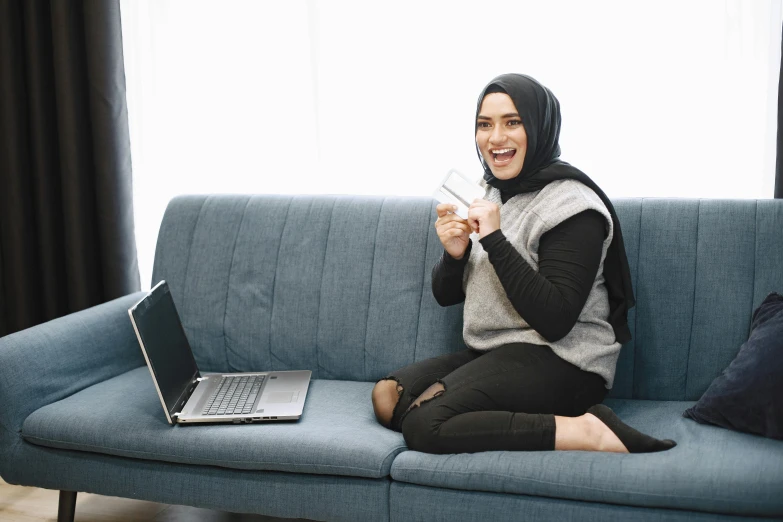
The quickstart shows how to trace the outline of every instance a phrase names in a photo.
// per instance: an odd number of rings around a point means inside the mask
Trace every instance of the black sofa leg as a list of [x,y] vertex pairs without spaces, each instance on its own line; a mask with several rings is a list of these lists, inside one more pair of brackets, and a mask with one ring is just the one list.
[[75,508],[77,492],[73,491],[60,491],[59,499],[58,518],[58,522],[74,522]]

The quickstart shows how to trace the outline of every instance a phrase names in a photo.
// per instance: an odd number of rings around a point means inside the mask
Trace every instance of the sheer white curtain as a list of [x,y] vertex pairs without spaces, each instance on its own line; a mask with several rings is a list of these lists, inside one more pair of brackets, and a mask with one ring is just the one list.
[[481,173],[474,146],[473,125],[476,97],[489,78],[505,72],[524,72],[550,87],[562,103],[563,124],[561,138],[562,158],[584,170],[612,197],[644,196],[764,198],[773,196],[777,94],[783,0],[658,0],[654,2],[598,1],[408,1],[386,2],[295,0],[264,2],[245,0],[121,0],[131,134],[138,251],[143,283],[149,285],[158,227],[168,199],[181,193],[314,193],[427,195],[452,166],[476,179]]

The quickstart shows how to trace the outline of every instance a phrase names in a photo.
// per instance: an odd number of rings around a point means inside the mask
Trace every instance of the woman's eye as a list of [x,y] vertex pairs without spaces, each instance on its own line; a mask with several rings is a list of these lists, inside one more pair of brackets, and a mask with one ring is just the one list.
[[509,126],[515,126],[520,125],[523,123],[519,120],[510,120],[508,123]]
[[490,124],[487,122],[479,121],[481,122],[477,122],[477,128],[489,128]]

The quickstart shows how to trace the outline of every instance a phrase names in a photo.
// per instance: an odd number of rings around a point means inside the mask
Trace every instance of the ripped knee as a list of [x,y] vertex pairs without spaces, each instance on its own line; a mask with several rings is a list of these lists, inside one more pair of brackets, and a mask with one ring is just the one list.
[[436,383],[426,390],[408,409],[403,416],[401,423],[401,431],[410,450],[439,454],[451,452],[443,444],[440,434],[440,429],[442,422],[437,414],[433,416],[435,412],[428,408],[418,408],[436,399],[445,393],[445,386],[441,383]]
[[372,391],[372,400],[374,412],[378,421],[385,427],[390,428],[392,418],[400,397],[403,392],[403,386],[395,378],[386,378],[377,382]]
[[408,411],[418,407],[422,404],[430,401],[444,394],[446,390],[445,389],[445,385],[442,381],[438,381],[430,386],[412,403],[408,409]]

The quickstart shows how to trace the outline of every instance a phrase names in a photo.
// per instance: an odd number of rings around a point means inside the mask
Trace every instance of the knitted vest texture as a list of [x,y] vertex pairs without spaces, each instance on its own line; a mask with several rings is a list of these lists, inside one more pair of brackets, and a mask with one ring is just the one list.
[[599,197],[589,188],[576,180],[560,180],[549,184],[540,191],[516,195],[503,204],[499,190],[488,186],[486,199],[500,205],[501,231],[531,267],[538,272],[538,255],[539,241],[544,234],[567,219],[585,210],[596,210],[605,217],[608,234],[604,241],[599,268],[589,296],[573,329],[563,338],[555,342],[549,342],[528,325],[513,308],[476,234],[472,235],[472,251],[464,274],[463,287],[465,292],[463,337],[467,346],[476,350],[489,350],[511,343],[527,343],[550,346],[558,356],[583,370],[601,375],[605,379],[607,388],[611,388],[621,345],[617,343],[612,327],[607,320],[610,310],[607,290],[604,284],[603,265],[607,250],[613,236],[612,217]]

